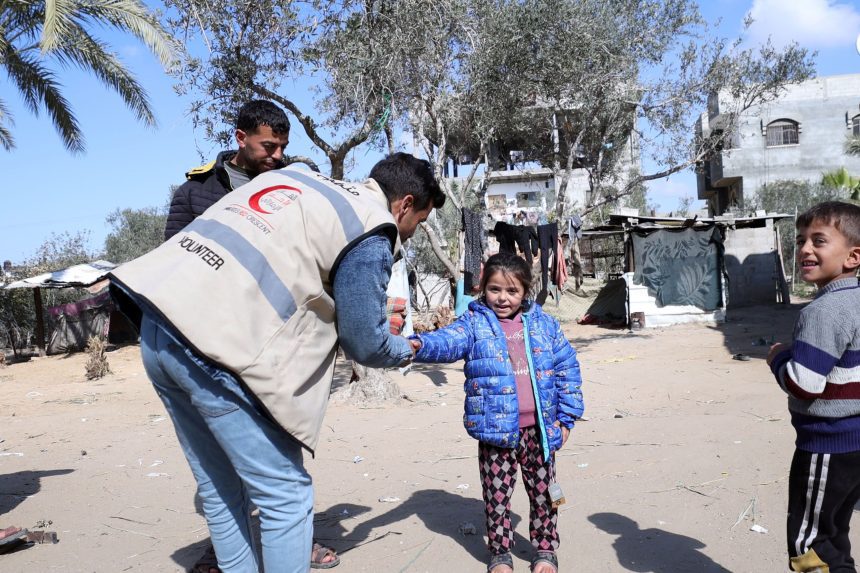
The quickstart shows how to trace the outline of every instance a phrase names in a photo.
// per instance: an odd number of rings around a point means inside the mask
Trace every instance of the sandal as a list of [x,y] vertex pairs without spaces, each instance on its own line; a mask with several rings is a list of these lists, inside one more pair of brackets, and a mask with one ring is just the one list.
[[496,554],[490,559],[487,570],[487,573],[492,573],[495,568],[503,565],[508,567],[513,571],[513,562],[512,557],[510,552],[506,552],[504,553]]
[[[336,555],[336,551],[319,543],[314,541],[312,549],[310,567],[313,569],[330,569],[336,567],[340,562],[340,558]],[[330,556],[334,558],[330,561],[323,561]]]
[[192,567],[189,571],[189,573],[212,573],[213,570],[218,573],[222,572],[218,566],[217,557],[213,546],[210,542],[204,553]]
[[531,563],[531,571],[533,571],[538,564],[543,563],[548,564],[554,568],[556,573],[558,573],[559,569],[558,560],[554,551],[538,551],[537,554]]
[[27,538],[28,533],[27,529],[11,526],[0,531],[0,554],[8,553],[17,549],[29,542]]

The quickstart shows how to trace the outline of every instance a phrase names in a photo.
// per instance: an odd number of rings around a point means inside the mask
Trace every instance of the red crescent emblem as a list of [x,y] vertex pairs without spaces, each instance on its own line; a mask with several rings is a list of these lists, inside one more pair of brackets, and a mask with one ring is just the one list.
[[265,210],[260,206],[259,201],[264,195],[277,190],[287,190],[294,191],[301,194],[301,190],[291,186],[285,185],[276,185],[274,186],[267,187],[255,193],[249,198],[248,203],[251,208],[256,211],[263,214],[271,214],[271,212]]

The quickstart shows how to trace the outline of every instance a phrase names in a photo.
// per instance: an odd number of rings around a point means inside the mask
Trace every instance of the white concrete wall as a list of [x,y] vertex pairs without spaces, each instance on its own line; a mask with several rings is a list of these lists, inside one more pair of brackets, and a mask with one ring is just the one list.
[[772,226],[762,228],[730,229],[726,231],[724,259],[728,280],[727,304],[731,308],[777,302],[778,274],[774,230]]
[[629,314],[641,312],[645,315],[645,328],[653,328],[688,323],[717,323],[725,321],[725,309],[721,308],[713,311],[705,311],[694,306],[686,305],[678,305],[658,306],[655,298],[650,295],[646,286],[634,284],[632,272],[624,273],[623,277],[627,285]]

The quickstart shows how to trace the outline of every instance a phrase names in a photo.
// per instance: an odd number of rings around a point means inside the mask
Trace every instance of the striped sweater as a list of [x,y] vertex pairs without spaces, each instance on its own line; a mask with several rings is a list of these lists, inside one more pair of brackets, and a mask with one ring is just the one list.
[[815,453],[843,453],[860,451],[860,284],[856,278],[835,280],[822,288],[814,300],[801,311],[795,327],[792,347],[778,354],[770,366],[779,384],[788,395],[788,405],[797,434],[796,445],[798,449]]

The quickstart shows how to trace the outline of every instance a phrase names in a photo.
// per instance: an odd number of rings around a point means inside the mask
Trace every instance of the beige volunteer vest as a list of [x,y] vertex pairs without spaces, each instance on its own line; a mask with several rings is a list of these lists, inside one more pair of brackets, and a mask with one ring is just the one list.
[[315,449],[330,390],[337,345],[334,301],[332,295],[332,272],[348,249],[371,233],[383,230],[391,238],[393,251],[399,247],[396,225],[383,192],[372,179],[362,185],[337,181],[313,172],[289,168],[262,174],[226,196],[159,248],[114,270],[112,279],[173,326],[197,352],[236,375],[257,397],[277,422],[311,451]]

